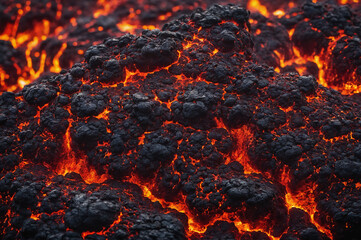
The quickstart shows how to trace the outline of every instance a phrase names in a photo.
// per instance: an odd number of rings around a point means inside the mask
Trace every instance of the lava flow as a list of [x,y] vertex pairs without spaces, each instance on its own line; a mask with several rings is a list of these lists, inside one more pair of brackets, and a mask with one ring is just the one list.
[[361,110],[360,106],[361,76],[361,8],[358,1],[282,1],[250,0],[234,6],[233,1],[199,0],[182,2],[178,1],[122,0],[61,1],[18,0],[0,2],[0,18],[4,24],[0,28],[0,111],[0,239],[57,239],[116,240],[120,239],[261,240],[361,240]]

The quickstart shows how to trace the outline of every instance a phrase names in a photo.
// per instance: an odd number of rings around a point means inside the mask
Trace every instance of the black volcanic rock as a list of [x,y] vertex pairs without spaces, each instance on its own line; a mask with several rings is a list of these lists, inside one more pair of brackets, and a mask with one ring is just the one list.
[[[358,101],[335,91],[318,85],[313,76],[300,76],[295,73],[277,73],[274,68],[258,64],[254,58],[253,39],[249,31],[249,11],[234,5],[216,5],[206,10],[197,9],[191,14],[165,24],[162,30],[146,30],[140,36],[127,35],[117,38],[108,38],[101,44],[92,47],[85,53],[85,61],[56,75],[45,77],[16,94],[4,92],[0,97],[0,155],[1,171],[0,188],[1,198],[0,219],[4,219],[0,236],[5,239],[101,239],[105,237],[111,239],[215,239],[219,236],[231,239],[268,239],[272,236],[282,239],[327,239],[332,235],[336,239],[352,239],[360,235],[359,134],[361,114]],[[306,3],[301,21],[308,17],[315,21],[324,8],[312,3]],[[348,13],[339,9],[335,13],[341,24],[347,24]],[[300,209],[291,208],[290,197],[295,197]],[[306,194],[308,201],[296,196]],[[329,14],[321,22],[330,20]]]
[[119,202],[115,199],[100,199],[94,196],[89,196],[89,197],[84,194],[80,194],[74,196],[69,207],[66,211],[64,219],[66,225],[71,228],[77,231],[92,231],[96,232],[99,231],[105,227],[109,227],[115,220],[120,211],[120,207]]

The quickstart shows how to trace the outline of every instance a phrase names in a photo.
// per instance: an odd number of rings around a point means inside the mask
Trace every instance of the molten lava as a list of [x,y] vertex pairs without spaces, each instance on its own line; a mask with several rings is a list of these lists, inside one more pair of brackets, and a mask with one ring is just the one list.
[[361,82],[360,1],[280,1],[250,0],[243,4],[249,11],[237,5],[212,5],[231,1],[212,0],[200,1],[94,0],[82,2],[22,0],[0,3],[1,19],[4,24],[0,29],[0,112],[0,201],[0,239],[181,239],[322,239],[358,239],[360,235],[361,169],[361,114],[359,97]]

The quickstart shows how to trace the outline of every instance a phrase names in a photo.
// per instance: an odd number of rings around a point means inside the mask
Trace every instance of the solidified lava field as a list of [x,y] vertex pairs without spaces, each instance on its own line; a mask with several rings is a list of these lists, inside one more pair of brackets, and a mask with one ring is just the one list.
[[357,1],[278,1],[254,0],[241,2],[208,0],[169,1],[135,0],[108,1],[104,0],[76,1],[54,0],[2,1],[0,5],[0,96],[0,239],[73,240],[137,240],[189,239],[194,240],[361,240],[361,4]]

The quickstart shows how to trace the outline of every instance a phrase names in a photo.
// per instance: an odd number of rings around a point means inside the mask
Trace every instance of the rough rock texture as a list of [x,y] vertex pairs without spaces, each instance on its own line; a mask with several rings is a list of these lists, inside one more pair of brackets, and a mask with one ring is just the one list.
[[205,11],[198,9],[191,14],[165,24],[162,30],[146,30],[139,36],[128,35],[118,38],[109,38],[87,50],[84,61],[56,75],[41,78],[18,93],[4,92],[0,97],[0,165],[1,169],[0,200],[1,237],[7,239],[223,239],[270,239],[275,236],[284,239],[356,239],[360,236],[360,180],[359,176],[361,111],[356,97],[345,96],[334,90],[320,86],[313,76],[301,76],[296,73],[277,73],[273,68],[254,62],[254,42],[249,29],[249,11],[234,5],[216,5]]

